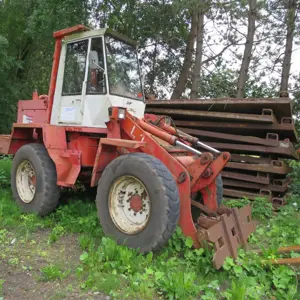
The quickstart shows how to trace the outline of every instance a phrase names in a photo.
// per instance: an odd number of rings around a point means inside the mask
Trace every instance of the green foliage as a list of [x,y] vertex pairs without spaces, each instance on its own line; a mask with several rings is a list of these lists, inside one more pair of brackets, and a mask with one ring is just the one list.
[[0,91],[1,108],[0,115],[0,132],[8,133],[11,129],[11,124],[15,115],[16,110],[15,103],[11,101],[16,97],[16,90],[13,88],[17,88],[18,85],[14,86],[11,85],[10,79],[8,75],[11,69],[17,66],[15,58],[10,55],[9,48],[9,43],[7,39],[3,36],[0,29],[0,76],[1,80]]
[[292,181],[289,188],[290,192],[294,195],[300,195],[300,163],[297,161],[290,161],[290,163],[289,164],[292,169],[292,171],[289,175],[289,176],[292,180]]
[[7,157],[1,157],[0,160],[0,187],[4,188],[8,188],[10,185],[10,173],[12,162],[11,158],[6,156]]
[[290,204],[280,209],[276,216],[267,221],[267,223],[265,224],[258,225],[256,232],[252,235],[250,240],[254,243],[263,248],[270,247],[286,246],[291,245],[299,244],[300,228],[299,207],[297,203],[291,201]]
[[3,292],[2,293],[3,287],[3,283],[4,285],[5,281],[6,280],[0,279],[0,300],[3,300],[3,297],[1,297]]
[[253,201],[248,200],[246,197],[241,199],[237,199],[227,200],[224,204],[229,207],[235,207],[240,208],[248,204],[251,204],[252,211],[252,215],[254,219],[258,219],[262,220],[269,219],[273,214],[273,207],[272,205],[266,198],[262,197],[258,197]]
[[62,270],[60,266],[51,264],[42,268],[41,269],[42,276],[41,280],[46,281],[63,280],[70,272],[70,270],[64,271]]
[[64,227],[60,225],[56,225],[52,230],[49,236],[48,243],[51,244],[57,241],[59,238],[60,237],[65,234],[65,229]]
[[[63,204],[52,214],[43,218],[33,214],[21,214],[17,206],[11,199],[11,193],[2,189],[0,193],[0,244],[10,246],[13,239],[16,235],[21,235],[29,243],[28,235],[39,229],[50,229],[47,248],[54,247],[53,243],[63,235],[71,234],[78,234],[78,243],[82,250],[76,270],[81,289],[96,291],[100,291],[117,299],[155,299],[158,295],[164,299],[237,299],[253,300],[268,299],[292,299],[297,293],[296,276],[298,271],[287,266],[280,266],[270,265],[263,260],[273,259],[281,256],[277,252],[278,247],[299,244],[300,228],[300,197],[296,195],[289,198],[287,205],[273,215],[264,198],[259,198],[250,202],[247,198],[225,202],[227,206],[238,207],[251,203],[255,216],[261,220],[256,232],[250,237],[250,248],[261,248],[263,253],[259,255],[240,249],[237,261],[227,258],[222,269],[217,271],[212,266],[213,251],[209,247],[198,249],[193,249],[191,239],[185,237],[179,227],[163,250],[157,253],[140,254],[138,251],[119,245],[108,237],[104,237],[98,221],[95,203],[86,200],[80,201],[80,193],[75,194],[68,194],[69,199],[68,204]],[[41,268],[41,281],[56,280],[64,281],[70,271],[56,264],[51,264]],[[16,267],[21,266],[22,260],[16,256],[7,257],[7,263]],[[39,251],[39,255],[44,256],[43,251]],[[296,252],[292,253],[292,257],[297,256]]]
[[157,272],[155,274],[155,283],[160,291],[164,292],[169,299],[187,299],[196,296],[200,291],[199,287],[195,283],[197,276],[197,274],[193,272],[188,272],[178,271],[178,272],[163,274],[165,273]]
[[225,298],[229,300],[242,300],[246,299],[246,294],[247,288],[245,284],[245,282],[240,282],[232,281],[231,285],[231,289],[228,289],[224,294]]
[[79,236],[79,243],[82,250],[89,250],[89,251],[93,250],[95,246],[95,242],[94,238],[89,235],[85,234],[83,234]]
[[10,185],[10,181],[7,177],[4,170],[1,169],[0,172],[0,186],[6,188],[4,187],[8,187]]
[[16,204],[12,202],[12,196],[10,191],[5,190],[1,189],[0,192],[0,200],[1,198],[0,205],[0,226],[2,229],[5,225],[6,226],[14,227],[20,224],[20,217],[21,213],[19,208]]

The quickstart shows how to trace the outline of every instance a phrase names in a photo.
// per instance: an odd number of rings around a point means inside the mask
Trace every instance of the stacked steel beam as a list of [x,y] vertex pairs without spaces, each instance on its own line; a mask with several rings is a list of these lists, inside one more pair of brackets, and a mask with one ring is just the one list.
[[227,99],[189,100],[156,100],[147,102],[146,113],[168,116],[173,119],[177,128],[198,138],[209,145],[222,151],[229,151],[232,155],[231,160],[222,173],[224,188],[224,196],[230,198],[239,198],[245,196],[252,200],[261,195],[267,197],[275,204],[280,205],[284,204],[284,196],[288,189],[289,180],[288,175],[291,171],[288,165],[288,160],[293,159],[299,160],[298,154],[295,150],[293,143],[297,143],[298,141],[292,117],[292,107],[290,98],[275,98],[271,99],[265,98],[246,99],[226,98]]

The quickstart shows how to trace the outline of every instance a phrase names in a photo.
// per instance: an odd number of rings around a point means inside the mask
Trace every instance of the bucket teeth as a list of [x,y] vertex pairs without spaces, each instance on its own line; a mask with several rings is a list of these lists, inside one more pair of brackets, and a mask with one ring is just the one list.
[[237,250],[239,246],[246,246],[248,238],[251,233],[255,231],[255,226],[251,217],[251,209],[250,204],[244,207],[239,209],[236,208],[232,209],[228,209],[224,207],[220,207],[218,212],[219,216],[216,218],[209,217],[202,215],[198,218],[197,222],[201,228],[198,230],[197,237],[202,246],[204,241],[205,241],[213,245],[215,250],[213,261],[214,267],[217,269],[221,268],[227,256],[237,259]]

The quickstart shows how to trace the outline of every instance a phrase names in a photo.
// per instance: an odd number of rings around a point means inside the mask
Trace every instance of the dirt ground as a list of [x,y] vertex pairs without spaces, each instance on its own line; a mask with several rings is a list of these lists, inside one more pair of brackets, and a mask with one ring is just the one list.
[[[79,263],[79,258],[82,252],[78,244],[77,236],[69,234],[61,237],[57,242],[51,245],[47,243],[49,231],[45,230],[41,230],[33,234],[25,241],[14,237],[13,233],[10,233],[5,244],[0,245],[0,279],[3,283],[2,290],[2,298],[6,300],[45,299],[49,300],[60,299],[88,299],[107,300],[111,298],[98,292],[83,292],[80,288],[78,279],[75,273],[76,268]],[[50,264],[55,264],[61,266],[61,268],[71,270],[68,276],[62,280],[44,281],[42,277],[41,268]]]

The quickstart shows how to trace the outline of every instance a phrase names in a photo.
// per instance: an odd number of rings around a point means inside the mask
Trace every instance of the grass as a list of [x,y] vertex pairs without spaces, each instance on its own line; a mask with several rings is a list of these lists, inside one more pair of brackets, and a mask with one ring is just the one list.
[[[203,249],[193,250],[190,239],[185,239],[179,227],[167,245],[160,253],[141,255],[136,251],[123,246],[119,246],[112,240],[104,236],[98,221],[95,203],[79,193],[67,197],[55,212],[44,218],[40,218],[34,214],[28,215],[22,214],[16,204],[12,201],[11,193],[8,187],[10,160],[0,160],[0,170],[4,165],[4,170],[0,176],[1,188],[0,193],[0,258],[16,268],[25,268],[29,272],[33,272],[28,265],[24,266],[23,259],[19,259],[18,246],[12,251],[12,241],[16,238],[16,244],[22,243],[31,249],[33,256],[46,260],[39,273],[39,280],[67,282],[66,289],[71,286],[68,280],[72,279],[72,288],[77,287],[83,291],[102,292],[116,299],[231,299],[235,300],[252,299],[300,299],[298,284],[300,274],[299,269],[287,266],[266,265],[262,260],[279,257],[276,251],[279,246],[300,244],[300,203],[298,195],[291,197],[287,205],[274,215],[270,205],[263,199],[254,200],[253,215],[260,220],[257,230],[250,238],[250,247],[263,249],[262,257],[240,249],[238,259],[235,263],[231,258],[227,259],[222,269],[218,271],[213,268],[211,263],[212,253]],[[75,235],[81,253],[77,259],[69,258],[69,262],[58,263],[59,254],[51,258],[49,251],[70,235]],[[227,206],[239,206],[248,203],[247,199],[228,201]],[[40,234],[43,238],[39,241],[32,239]],[[4,278],[0,280],[0,300],[2,287]]]
[[58,265],[51,264],[46,266],[41,269],[42,276],[42,280],[46,281],[53,280],[61,280],[68,276],[68,275],[70,272],[70,270],[64,271],[63,272],[62,268]]

